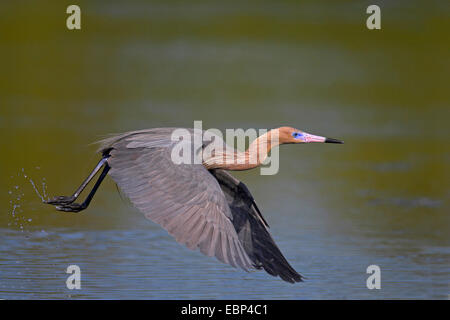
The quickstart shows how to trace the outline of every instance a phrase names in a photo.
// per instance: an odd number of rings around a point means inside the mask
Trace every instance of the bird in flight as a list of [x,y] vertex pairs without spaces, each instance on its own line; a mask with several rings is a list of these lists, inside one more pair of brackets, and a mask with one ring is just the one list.
[[[279,276],[282,280],[293,283],[302,281],[302,277],[287,261],[269,233],[269,227],[246,185],[231,175],[229,170],[247,170],[260,166],[267,156],[271,148],[283,144],[297,144],[314,142],[329,143],[344,143],[339,140],[313,135],[291,127],[281,127],[269,131],[255,139],[244,153],[229,147],[218,136],[197,145],[194,140],[203,137],[203,130],[195,129],[181,129],[192,135],[192,139],[183,139],[183,147],[193,150],[191,156],[200,160],[187,163],[173,161],[173,150],[180,142],[173,138],[173,132],[181,128],[155,128],[129,132],[109,137],[99,142],[102,158],[94,169],[72,196],[58,196],[44,202],[55,206],[57,210],[69,212],[78,212],[87,208],[104,178],[108,174],[133,204],[147,218],[160,225],[180,243],[193,250],[198,248],[205,255],[214,256],[219,260],[232,266],[248,271],[252,269],[263,269],[272,276]],[[81,203],[74,202],[103,166],[102,172],[85,200]],[[213,148],[205,152],[213,140],[224,148]]]

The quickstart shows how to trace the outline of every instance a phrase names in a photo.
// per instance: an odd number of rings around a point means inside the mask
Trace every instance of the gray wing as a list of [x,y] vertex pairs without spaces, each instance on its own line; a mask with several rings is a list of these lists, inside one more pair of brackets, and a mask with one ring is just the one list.
[[174,164],[171,159],[171,150],[174,143],[169,137],[173,129],[165,128],[134,132],[115,137],[103,141],[103,149],[109,150],[110,156],[108,163],[111,167],[109,174],[123,192],[140,211],[149,219],[159,224],[175,237],[176,241],[185,245],[191,249],[199,248],[202,253],[209,256],[214,256],[222,262],[247,270],[252,269],[252,263],[239,240],[232,222],[232,215],[223,193],[215,178],[200,164]]
[[268,226],[257,206],[251,194],[245,185],[226,171],[219,169],[209,171],[215,176],[227,198],[233,217],[233,224],[238,236],[254,266],[259,269],[263,268],[265,271],[274,276],[280,276],[281,279],[292,283],[302,281],[302,276],[295,271],[285,258],[273,240],[268,230]]

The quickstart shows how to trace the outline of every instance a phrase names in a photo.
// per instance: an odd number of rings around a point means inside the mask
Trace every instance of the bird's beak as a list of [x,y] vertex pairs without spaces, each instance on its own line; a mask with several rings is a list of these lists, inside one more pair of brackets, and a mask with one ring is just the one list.
[[343,144],[344,142],[340,140],[319,136],[314,135],[306,133],[303,133],[303,137],[302,138],[303,142],[308,143],[312,142],[327,143],[332,143]]
[[326,138],[325,141],[325,143],[330,143],[343,144],[344,142],[344,141],[332,138]]

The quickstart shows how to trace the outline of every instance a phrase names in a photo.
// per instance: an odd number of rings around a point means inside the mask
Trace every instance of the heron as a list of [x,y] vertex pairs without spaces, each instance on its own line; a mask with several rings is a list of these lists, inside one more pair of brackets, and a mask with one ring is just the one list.
[[[194,141],[184,141],[193,147],[194,155],[202,157],[200,163],[174,163],[171,157],[176,142],[172,137],[173,131],[180,128],[155,128],[128,132],[111,136],[99,141],[101,158],[93,170],[71,196],[56,196],[44,202],[54,206],[58,210],[68,212],[77,212],[87,209],[101,183],[108,174],[134,206],[147,218],[163,227],[179,243],[208,256],[213,256],[223,263],[248,271],[262,268],[269,274],[290,283],[302,282],[304,277],[291,266],[274,241],[269,231],[269,226],[246,185],[231,175],[229,171],[251,169],[260,166],[272,148],[281,144],[328,143],[344,143],[340,140],[313,135],[291,127],[280,127],[269,131],[255,139],[244,152],[227,146],[222,151],[213,152],[208,156],[203,156],[201,151],[208,147],[209,143],[202,142],[199,147],[194,147]],[[103,167],[101,173],[85,200],[79,203],[75,202],[86,187]],[[186,129],[195,138],[202,135],[203,130],[193,129]],[[245,161],[216,161],[216,159],[231,158]],[[252,156],[255,161],[248,161]]]

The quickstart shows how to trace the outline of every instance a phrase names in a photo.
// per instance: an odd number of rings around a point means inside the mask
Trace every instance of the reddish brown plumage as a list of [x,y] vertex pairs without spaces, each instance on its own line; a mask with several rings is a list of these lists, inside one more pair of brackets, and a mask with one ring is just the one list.
[[223,150],[216,150],[212,154],[212,156],[203,159],[203,165],[208,169],[219,168],[229,170],[247,170],[259,167],[267,157],[271,149],[281,144],[304,143],[304,141],[294,138],[293,133],[297,132],[300,133],[303,131],[290,127],[282,127],[273,129],[255,139],[244,153],[232,148],[223,148]]

